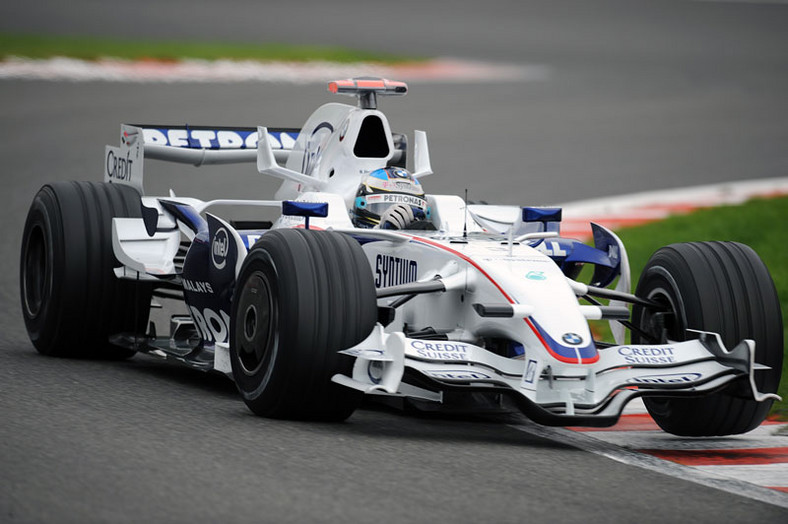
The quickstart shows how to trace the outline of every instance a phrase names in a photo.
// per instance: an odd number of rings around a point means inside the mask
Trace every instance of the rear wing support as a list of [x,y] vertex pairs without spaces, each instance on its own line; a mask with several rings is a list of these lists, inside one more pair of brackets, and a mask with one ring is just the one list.
[[[270,143],[261,139],[258,141],[257,154],[257,168],[260,173],[279,178],[292,181],[298,184],[302,184],[306,190],[313,189],[321,192],[326,186],[327,182],[305,174],[278,165],[273,154]],[[267,136],[268,132],[267,128],[259,126],[258,131],[259,137]]]

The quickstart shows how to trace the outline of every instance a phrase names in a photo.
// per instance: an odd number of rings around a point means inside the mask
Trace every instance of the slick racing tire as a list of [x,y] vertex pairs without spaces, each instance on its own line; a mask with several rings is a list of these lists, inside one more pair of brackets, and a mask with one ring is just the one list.
[[112,269],[119,265],[113,254],[111,225],[113,217],[141,217],[140,195],[132,187],[102,183],[69,181],[49,184],[42,187],[31,204],[24,228],[20,264],[20,293],[23,316],[30,339],[39,353],[51,356],[119,359],[131,357],[135,351],[110,344],[109,336],[123,332],[143,333],[148,319],[151,296],[151,286],[117,279]]
[[297,229],[285,229],[268,232],[252,247],[244,261],[237,281],[232,309],[230,333],[230,352],[233,377],[246,404],[255,414],[275,418],[341,421],[350,416],[361,401],[362,393],[331,382],[331,377],[338,373],[352,375],[352,359],[337,352],[360,343],[369,335],[377,320],[376,296],[370,266],[359,244],[349,236],[332,232]]
[[[651,257],[643,271],[636,290],[636,295],[664,304],[669,310],[661,322],[658,313],[641,306],[633,306],[633,323],[657,340],[664,339],[682,341],[697,336],[685,330],[692,329],[719,333],[726,347],[731,349],[744,339],[754,339],[756,351],[755,361],[771,369],[755,371],[755,381],[759,392],[775,393],[780,380],[783,356],[783,337],[780,305],[774,285],[767,268],[755,252],[746,245],[732,242],[695,242],[675,244],[660,249]],[[650,414],[661,428],[670,433],[682,436],[718,436],[744,433],[757,427],[766,417],[773,401],[758,402],[747,396],[746,378],[742,378],[719,391],[703,397],[644,398],[644,402]],[[649,343],[633,330],[632,344]]]

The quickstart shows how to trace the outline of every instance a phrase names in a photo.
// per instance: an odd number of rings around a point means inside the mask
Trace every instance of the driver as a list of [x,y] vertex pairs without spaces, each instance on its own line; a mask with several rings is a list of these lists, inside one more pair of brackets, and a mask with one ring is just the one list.
[[357,192],[352,213],[352,220],[356,227],[363,228],[400,229],[417,229],[434,228],[430,222],[430,210],[421,184],[405,169],[397,167],[388,167],[373,171],[364,179]]

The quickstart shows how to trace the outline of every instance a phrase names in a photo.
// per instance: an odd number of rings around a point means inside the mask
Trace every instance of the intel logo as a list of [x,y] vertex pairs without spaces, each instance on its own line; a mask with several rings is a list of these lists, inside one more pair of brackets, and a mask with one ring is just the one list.
[[227,230],[224,228],[220,228],[214,236],[212,244],[212,251],[211,253],[213,266],[220,270],[225,267],[227,255],[229,251],[229,238]]

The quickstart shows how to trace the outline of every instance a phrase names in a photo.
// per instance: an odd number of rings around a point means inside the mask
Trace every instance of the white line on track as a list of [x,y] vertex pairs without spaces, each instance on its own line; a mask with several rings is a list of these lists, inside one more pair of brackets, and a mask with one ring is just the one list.
[[782,486],[788,485],[788,468],[782,463],[777,463],[773,464],[743,465],[722,465],[700,466],[692,466],[695,470],[706,473],[719,475],[732,478],[746,478],[748,482],[763,486],[769,486],[773,485]]
[[788,496],[784,493],[727,477],[714,474],[713,468],[699,469],[685,466],[614,445],[585,434],[562,428],[545,427],[528,421],[509,427],[536,436],[555,441],[629,465],[653,471],[737,495],[782,507],[788,509]]
[[[771,448],[788,446],[788,435],[776,435],[779,426],[765,424],[743,435],[736,435],[714,438],[709,437],[698,439],[680,438],[660,430],[646,431],[632,431],[628,430],[616,431],[595,431],[590,436],[616,446],[639,449],[662,450],[717,450],[759,448]],[[788,473],[788,464],[784,466]]]
[[505,64],[442,58],[421,62],[387,65],[363,63],[344,64],[324,62],[295,63],[221,60],[214,61],[198,60],[186,60],[173,62],[153,61],[130,61],[110,59],[88,61],[59,57],[46,59],[11,58],[0,63],[0,79],[17,79],[63,81],[93,81],[159,83],[174,83],[179,82],[208,83],[269,82],[302,84],[326,82],[338,78],[365,76],[376,76],[416,82],[456,82],[473,83],[542,81],[549,78],[550,70],[547,66],[532,64]]

